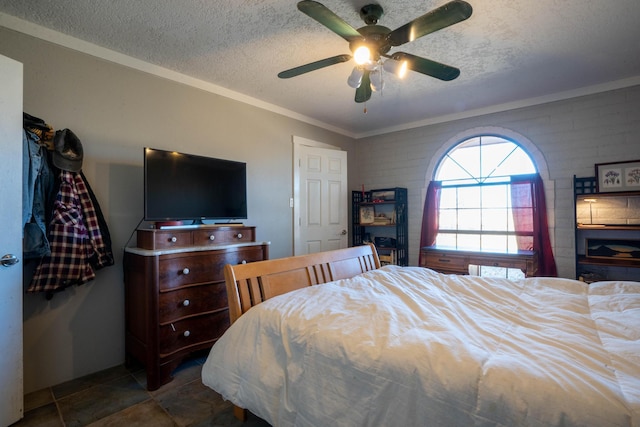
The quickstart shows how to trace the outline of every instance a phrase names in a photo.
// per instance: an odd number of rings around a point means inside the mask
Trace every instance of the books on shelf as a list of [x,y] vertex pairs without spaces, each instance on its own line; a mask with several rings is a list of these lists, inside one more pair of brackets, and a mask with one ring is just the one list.
[[379,254],[379,258],[381,265],[396,265],[397,263],[396,250],[391,250],[387,253],[383,254]]

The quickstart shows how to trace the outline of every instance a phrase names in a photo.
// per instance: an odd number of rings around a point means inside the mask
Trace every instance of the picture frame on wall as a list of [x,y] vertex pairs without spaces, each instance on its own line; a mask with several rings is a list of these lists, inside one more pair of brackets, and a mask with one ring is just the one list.
[[594,258],[618,260],[634,263],[640,263],[640,240],[630,239],[603,239],[587,238],[585,244],[585,254],[587,258]]
[[640,191],[640,160],[595,164],[595,170],[597,187],[596,191],[604,193],[607,192],[617,192]]

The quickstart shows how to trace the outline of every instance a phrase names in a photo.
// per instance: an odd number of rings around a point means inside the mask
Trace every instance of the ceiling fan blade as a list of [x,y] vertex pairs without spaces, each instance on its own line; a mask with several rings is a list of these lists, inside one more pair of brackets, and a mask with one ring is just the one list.
[[320,3],[310,0],[303,0],[298,3],[297,6],[300,11],[312,18],[340,36],[350,42],[356,39],[361,39],[362,35],[358,31],[329,9]]
[[472,13],[472,8],[470,4],[461,0],[454,0],[421,16],[410,22],[392,31],[387,37],[392,46],[398,46],[462,21],[470,17]]
[[397,52],[390,56],[393,59],[398,61],[407,60],[407,68],[420,73],[446,81],[455,80],[460,74],[460,70],[457,68],[424,58],[403,52]]
[[351,55],[346,54],[342,54],[303,65],[286,70],[279,73],[277,77],[285,79],[293,77],[309,72],[322,68],[336,64],[348,61],[352,58]]
[[369,74],[371,73],[367,70],[365,70],[362,79],[360,86],[356,89],[355,96],[355,102],[360,103],[368,101],[371,97],[372,93],[370,78]]

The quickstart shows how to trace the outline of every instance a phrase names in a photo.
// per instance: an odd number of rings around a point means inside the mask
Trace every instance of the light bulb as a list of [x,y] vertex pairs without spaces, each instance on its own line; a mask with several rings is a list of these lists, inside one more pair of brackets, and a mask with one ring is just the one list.
[[406,75],[408,64],[406,60],[400,61],[393,59],[387,59],[383,65],[384,70],[388,72],[396,75],[397,77],[402,78]]
[[363,45],[363,46],[358,47],[354,52],[353,56],[356,63],[356,64],[361,65],[368,63],[371,59],[371,55],[370,51],[368,47]]

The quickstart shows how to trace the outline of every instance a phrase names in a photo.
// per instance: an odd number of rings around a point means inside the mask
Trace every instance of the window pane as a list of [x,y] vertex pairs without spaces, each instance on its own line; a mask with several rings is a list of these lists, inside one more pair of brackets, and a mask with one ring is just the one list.
[[441,192],[440,201],[440,208],[442,209],[457,208],[457,188],[442,188]]
[[470,272],[472,271],[474,272],[470,274],[478,275],[484,277],[491,277],[508,278],[514,280],[520,279],[524,279],[525,277],[524,273],[518,269],[496,267],[484,266],[475,266],[469,265]]
[[458,189],[458,194],[457,199],[459,208],[479,208],[483,205],[481,205],[480,187],[475,186],[473,187],[462,187]]
[[457,248],[457,235],[453,234],[439,233],[436,238],[436,245],[440,247],[455,248],[453,249]]
[[509,157],[507,161],[503,162],[495,173],[498,176],[506,176],[528,174],[536,173],[536,170],[528,154],[521,149],[516,149]]
[[477,251],[481,251],[480,240],[480,234],[464,234],[460,233],[458,236],[457,249],[464,250]]
[[507,251],[505,252],[512,253],[517,253],[518,249],[517,240],[516,236],[510,234],[507,238]]
[[508,189],[506,185],[488,185],[490,186],[481,187],[482,207],[485,208],[505,208],[508,206],[508,202],[509,198]]
[[498,171],[499,167],[517,146],[509,141],[497,144],[483,144],[482,157],[482,177],[495,176],[499,175]]
[[476,177],[480,176],[480,152],[479,147],[475,146],[471,147],[454,148],[451,152],[448,153],[450,159],[448,160],[457,165],[459,173],[456,177]]
[[482,209],[482,229],[486,231],[507,231],[508,223],[509,211],[505,208],[500,209]]
[[507,235],[482,235],[482,250],[489,252],[505,252],[507,245]]
[[458,226],[457,215],[457,210],[442,210],[441,208],[439,215],[439,229],[444,230],[456,230]]
[[458,211],[458,229],[465,230],[481,230],[482,218],[482,209],[462,209]]
[[442,180],[438,177],[445,177],[444,179],[448,180],[461,179],[467,179],[472,178],[468,171],[449,157],[445,157],[442,162],[439,168],[438,173],[436,176],[436,180]]

